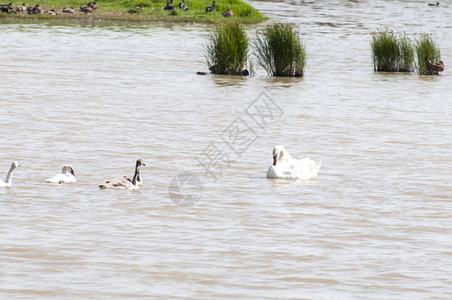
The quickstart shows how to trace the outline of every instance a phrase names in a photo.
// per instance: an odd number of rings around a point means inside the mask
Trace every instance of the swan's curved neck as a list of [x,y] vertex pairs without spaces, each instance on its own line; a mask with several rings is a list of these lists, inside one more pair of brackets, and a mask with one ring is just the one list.
[[12,177],[13,173],[13,171],[17,168],[13,165],[12,165],[9,171],[8,171],[5,183],[8,184],[12,183],[11,182]]
[[137,167],[136,166],[135,173],[132,180],[132,184],[136,186],[138,182],[141,182],[141,172],[139,167]]

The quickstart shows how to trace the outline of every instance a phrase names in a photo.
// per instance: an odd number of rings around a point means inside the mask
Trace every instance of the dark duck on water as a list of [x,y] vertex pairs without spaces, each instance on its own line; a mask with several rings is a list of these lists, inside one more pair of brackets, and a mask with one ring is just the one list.
[[429,65],[432,70],[434,74],[438,75],[440,71],[441,72],[444,71],[444,65],[443,61],[435,62],[429,61]]

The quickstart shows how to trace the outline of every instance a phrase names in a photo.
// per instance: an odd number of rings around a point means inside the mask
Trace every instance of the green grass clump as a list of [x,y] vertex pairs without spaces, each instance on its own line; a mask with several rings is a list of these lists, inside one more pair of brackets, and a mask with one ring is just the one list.
[[395,72],[398,70],[398,66],[399,50],[396,37],[392,31],[386,31],[381,31],[377,33],[372,35],[371,47],[372,49],[372,54],[374,65],[374,71],[380,71]]
[[249,42],[246,33],[241,25],[236,22],[230,22],[217,25],[215,31],[210,37],[210,42],[206,47],[206,51],[207,63],[210,71],[215,74],[237,75],[241,74],[246,64],[249,50]]
[[404,35],[402,35],[398,40],[398,44],[400,53],[399,62],[399,72],[412,72],[414,69],[415,61],[414,48],[412,43],[411,40]]
[[395,72],[410,72],[414,70],[414,49],[410,39],[403,35],[395,35],[392,31],[387,30],[381,31],[372,35],[371,45],[372,51],[372,55],[374,66],[374,71]]
[[418,68],[418,73],[421,75],[431,75],[435,74],[431,67],[430,62],[437,62],[441,60],[441,55],[440,50],[433,41],[431,37],[427,34],[423,34],[416,40],[415,45],[417,54]]
[[259,32],[256,40],[254,44],[255,52],[258,62],[266,71],[269,75],[274,76],[299,77],[303,76],[306,63],[306,52],[304,44],[302,44],[296,31],[288,24],[277,23],[277,24],[268,25],[265,30]]

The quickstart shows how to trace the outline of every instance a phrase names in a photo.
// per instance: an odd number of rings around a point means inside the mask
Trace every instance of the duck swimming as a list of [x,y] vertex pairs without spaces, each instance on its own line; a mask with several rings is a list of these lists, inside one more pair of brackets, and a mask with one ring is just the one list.
[[99,187],[101,189],[114,189],[133,190],[137,189],[142,185],[141,170],[141,166],[146,166],[142,159],[138,159],[136,162],[135,171],[133,178],[125,176],[112,178],[113,179],[106,180],[104,184],[100,184]]
[[68,183],[72,183],[76,182],[75,173],[73,167],[70,165],[65,165],[62,169],[62,173],[58,174],[53,177],[46,180],[47,183],[54,183],[59,184]]
[[316,177],[318,173],[321,166],[321,161],[316,162],[308,158],[304,158],[300,160],[294,159],[286,150],[282,145],[276,145],[273,149],[272,153],[273,157],[273,164],[269,168],[266,175],[267,178],[297,179],[312,179]]
[[19,163],[16,161],[14,161],[11,165],[10,169],[7,174],[5,182],[0,179],[0,188],[8,188],[12,186],[12,177],[13,173],[16,168],[20,167]]
[[430,68],[431,68],[434,74],[438,75],[440,71],[441,72],[444,71],[444,65],[443,61],[435,62],[429,61]]

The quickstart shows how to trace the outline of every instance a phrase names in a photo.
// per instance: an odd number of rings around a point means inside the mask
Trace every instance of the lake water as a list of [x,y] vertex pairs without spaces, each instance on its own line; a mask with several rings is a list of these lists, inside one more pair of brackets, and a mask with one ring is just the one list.
[[[14,173],[13,188],[0,190],[0,299],[168,299],[452,299],[452,101],[450,96],[452,51],[451,28],[452,11],[447,3],[431,8],[423,1],[378,1],[315,1],[251,2],[274,21],[294,23],[307,47],[308,63],[304,79],[270,78],[256,65],[256,77],[198,76],[195,71],[207,71],[203,51],[212,25],[125,24],[90,22],[67,24],[0,24],[0,171],[2,180],[14,159],[22,165]],[[410,35],[429,32],[440,48],[447,69],[439,76],[373,73],[370,49],[370,33],[385,26]],[[281,143],[294,158],[309,157],[323,162],[317,180],[269,180],[264,177],[271,162],[273,145]],[[137,158],[144,160],[142,189],[136,192],[97,189],[106,178],[132,174]],[[194,199],[185,184],[179,193],[199,202],[192,207],[177,206],[167,192],[178,188],[174,181],[177,174],[193,174],[199,181]],[[66,163],[74,166],[78,183],[69,185],[47,185],[44,180],[58,173]],[[252,114],[264,101],[271,106],[272,116]],[[246,27],[252,39],[263,25]],[[237,127],[243,135],[233,135]]]

